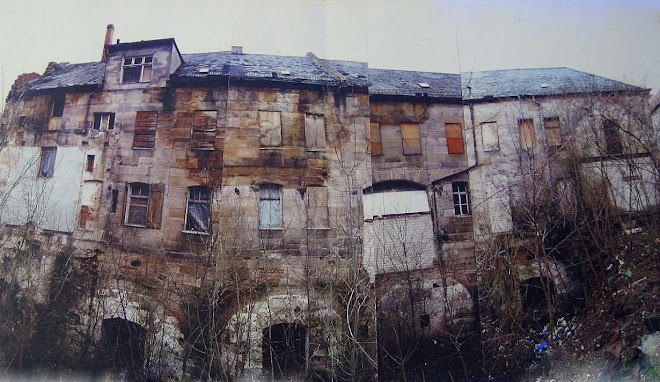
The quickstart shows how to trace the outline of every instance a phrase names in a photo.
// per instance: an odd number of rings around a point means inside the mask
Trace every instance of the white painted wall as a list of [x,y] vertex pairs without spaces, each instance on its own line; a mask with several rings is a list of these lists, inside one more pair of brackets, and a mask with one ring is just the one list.
[[2,150],[0,158],[0,191],[2,199],[0,201],[0,222],[7,224],[22,225],[30,221],[36,223],[40,228],[57,231],[72,232],[76,226],[82,174],[86,158],[84,150],[74,147],[58,147],[56,156],[54,174],[52,178],[39,178],[37,174],[40,162],[41,152],[41,147],[9,147]]

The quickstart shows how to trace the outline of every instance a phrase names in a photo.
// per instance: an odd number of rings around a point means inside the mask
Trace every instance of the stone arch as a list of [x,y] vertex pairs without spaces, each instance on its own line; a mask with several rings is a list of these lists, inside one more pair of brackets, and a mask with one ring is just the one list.
[[[310,301],[303,291],[274,292],[261,299],[247,304],[229,319],[227,323],[227,334],[222,353],[224,368],[236,377],[242,374],[259,379],[269,374],[263,367],[269,363],[264,360],[264,335],[269,328],[294,329],[293,337],[297,346],[301,346],[301,334],[304,328],[305,342],[304,357],[306,362],[313,355],[322,355],[317,353],[317,349],[308,348],[308,337],[326,337],[330,333],[319,333],[325,328],[317,328],[312,322],[320,320],[336,320],[338,316],[327,299],[321,296],[316,296]],[[302,350],[298,349],[292,352],[294,356],[298,356],[297,362],[301,363]],[[305,367],[298,371],[305,371]]]
[[383,182],[400,180],[403,181],[407,181],[424,185],[428,184],[430,179],[427,171],[423,169],[400,168],[402,169],[374,170],[372,173],[372,181],[374,184]]

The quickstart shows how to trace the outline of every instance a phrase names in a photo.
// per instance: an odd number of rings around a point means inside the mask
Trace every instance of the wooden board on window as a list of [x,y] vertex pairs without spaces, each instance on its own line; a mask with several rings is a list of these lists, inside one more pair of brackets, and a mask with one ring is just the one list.
[[155,148],[155,141],[157,122],[158,114],[157,112],[137,111],[133,145],[134,148]]
[[462,128],[461,124],[457,123],[446,123],[445,126],[449,154],[464,154],[464,144],[462,132]]
[[279,147],[282,143],[282,138],[280,116],[280,112],[276,111],[259,111],[259,119],[260,131],[259,142],[262,147]]
[[416,123],[403,123],[400,125],[402,136],[403,150],[404,154],[421,154],[421,143],[419,131],[419,125]]
[[195,111],[192,122],[192,134],[190,146],[191,148],[196,149],[213,150],[215,148],[215,144],[217,120],[217,111]]
[[383,149],[381,132],[379,123],[371,122],[370,125],[370,143],[371,155],[383,155]]

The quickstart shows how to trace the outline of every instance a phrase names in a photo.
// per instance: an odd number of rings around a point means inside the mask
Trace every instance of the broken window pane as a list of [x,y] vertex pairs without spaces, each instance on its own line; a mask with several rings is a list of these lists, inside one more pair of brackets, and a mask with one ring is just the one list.
[[144,183],[131,183],[129,186],[129,192],[127,204],[126,219],[126,223],[141,226],[146,226],[147,222],[149,199],[149,185]]
[[112,130],[114,127],[115,113],[94,113],[94,123],[93,127],[95,130],[99,130],[103,131],[108,130]]
[[142,57],[127,58],[123,60],[122,75],[122,83],[150,82],[152,78],[152,64],[153,56],[144,56]]
[[210,187],[200,186],[189,187],[189,193],[187,207],[185,231],[202,232],[206,233],[210,232],[211,212],[211,197],[212,193]]
[[39,171],[39,177],[45,178],[49,178],[53,177],[55,164],[56,154],[57,147],[42,147],[40,164]]

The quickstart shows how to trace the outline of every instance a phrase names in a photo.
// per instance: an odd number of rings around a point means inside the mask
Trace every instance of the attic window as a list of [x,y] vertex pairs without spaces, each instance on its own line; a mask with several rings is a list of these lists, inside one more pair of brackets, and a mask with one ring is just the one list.
[[290,75],[291,73],[291,72],[287,70],[284,70],[279,73],[282,75]]
[[418,85],[423,88],[430,88],[430,84],[426,83],[422,83],[424,82],[418,84]]
[[540,84],[540,87],[543,88],[548,88],[549,86],[549,84],[545,83]]
[[122,83],[127,83],[150,82],[152,79],[152,72],[153,56],[143,56],[141,57],[123,58],[123,64]]
[[200,70],[199,68],[199,73],[209,73],[210,69],[208,68],[201,68]]

